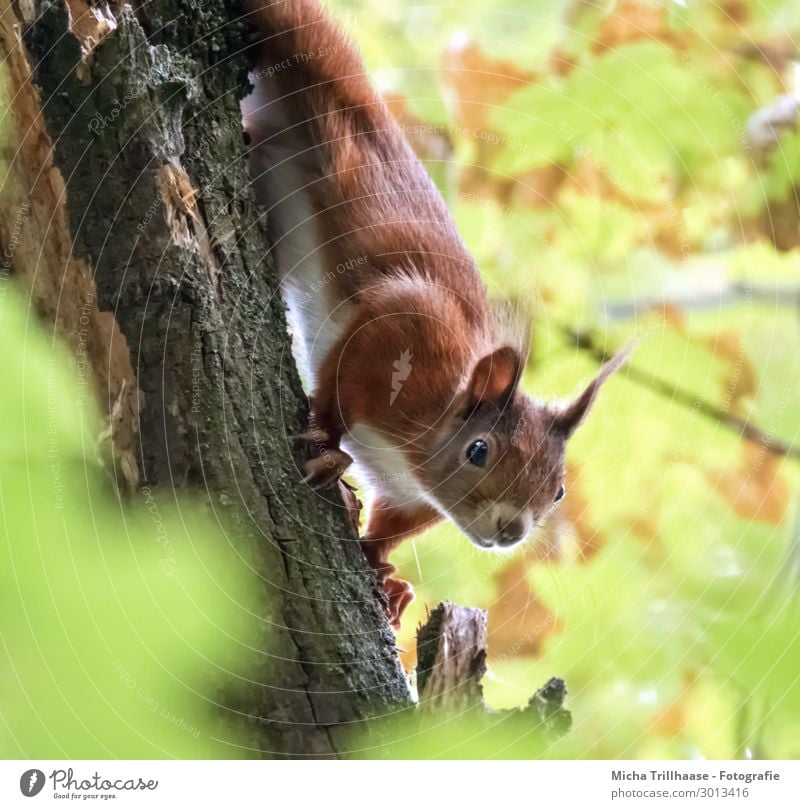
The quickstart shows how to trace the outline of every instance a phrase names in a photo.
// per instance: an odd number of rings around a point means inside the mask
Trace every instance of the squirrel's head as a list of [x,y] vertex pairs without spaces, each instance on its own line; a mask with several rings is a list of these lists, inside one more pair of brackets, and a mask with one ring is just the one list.
[[477,546],[484,548],[508,548],[525,539],[566,494],[564,462],[566,442],[588,413],[602,384],[627,360],[629,350],[623,351],[603,366],[598,374],[581,393],[566,405],[556,406],[533,400],[518,389],[526,357],[516,349],[505,345],[478,360],[473,369],[466,389],[459,393],[424,467],[426,487],[435,502]]

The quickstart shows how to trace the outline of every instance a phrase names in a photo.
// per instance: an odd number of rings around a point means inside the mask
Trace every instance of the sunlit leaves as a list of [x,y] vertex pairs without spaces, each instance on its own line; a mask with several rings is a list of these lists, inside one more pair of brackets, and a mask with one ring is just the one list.
[[715,87],[689,57],[661,43],[644,40],[606,51],[578,66],[563,80],[554,80],[516,93],[503,111],[496,114],[495,121],[499,129],[512,140],[529,144],[529,148],[506,156],[501,166],[512,173],[550,161],[571,160],[585,151],[605,167],[613,182],[625,193],[645,199],[659,193],[659,184],[670,176],[681,177],[703,160],[715,159],[740,147],[742,122],[747,110],[741,97]]
[[[799,688],[796,538],[800,465],[739,436],[726,416],[750,421],[772,439],[800,444],[800,380],[799,253],[777,251],[771,242],[777,202],[789,233],[797,231],[798,134],[785,133],[766,160],[756,159],[746,137],[748,117],[795,86],[790,64],[800,29],[798,5],[784,1],[713,4],[621,0],[600,4],[572,4],[557,37],[540,39],[535,11],[510,0],[490,9],[473,9],[467,25],[457,11],[442,13],[442,31],[453,18],[469,32],[469,63],[459,81],[443,73],[450,136],[461,164],[448,189],[452,209],[492,294],[522,300],[536,308],[533,359],[524,379],[526,390],[541,398],[565,398],[597,370],[597,362],[575,338],[589,336],[596,347],[612,350],[636,334],[642,339],[630,367],[609,383],[594,411],[569,446],[567,495],[555,520],[538,535],[540,545],[505,558],[478,552],[451,526],[443,526],[398,549],[397,561],[419,594],[399,642],[411,650],[414,625],[430,605],[445,597],[488,608],[495,628],[485,688],[489,701],[503,707],[522,704],[536,685],[555,673],[567,679],[575,725],[555,754],[617,757],[798,755]],[[476,75],[502,63],[505,77],[521,74],[529,83],[509,95],[509,82],[476,86]],[[413,75],[396,83],[416,110],[433,94],[429,84],[421,91]],[[440,53],[432,53],[428,35],[418,38],[415,58],[432,67],[453,41],[443,33]],[[491,149],[458,126],[465,107],[478,116],[471,123],[497,139]],[[405,46],[374,38],[384,62],[405,59]],[[362,17],[360,34],[369,38],[371,28]],[[515,31],[499,27],[515,14]],[[459,751],[482,752],[478,740]]]

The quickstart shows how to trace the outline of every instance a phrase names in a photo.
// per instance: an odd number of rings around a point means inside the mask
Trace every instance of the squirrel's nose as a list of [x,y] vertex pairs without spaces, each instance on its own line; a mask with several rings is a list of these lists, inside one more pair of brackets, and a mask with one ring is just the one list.
[[520,541],[524,538],[526,531],[524,520],[519,515],[506,520],[499,518],[496,523],[497,529],[496,541],[500,545],[506,547],[512,546]]

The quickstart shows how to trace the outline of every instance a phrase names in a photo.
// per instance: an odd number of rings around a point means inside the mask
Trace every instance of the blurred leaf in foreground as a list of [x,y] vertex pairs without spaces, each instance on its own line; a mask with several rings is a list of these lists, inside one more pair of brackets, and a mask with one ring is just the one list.
[[0,580],[0,756],[6,758],[199,758],[241,755],[242,729],[225,720],[222,689],[244,675],[252,660],[256,621],[255,583],[220,528],[212,528],[194,503],[176,502],[169,494],[144,489],[130,506],[115,498],[96,458],[96,440],[102,430],[90,401],[77,389],[75,364],[38,330],[38,326],[6,286],[2,306],[3,328],[0,332],[0,374],[5,388],[0,403]]

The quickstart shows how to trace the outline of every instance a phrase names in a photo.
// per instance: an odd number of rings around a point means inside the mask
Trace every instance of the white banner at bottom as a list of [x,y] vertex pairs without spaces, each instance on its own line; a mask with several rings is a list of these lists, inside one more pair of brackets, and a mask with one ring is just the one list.
[[480,761],[315,761],[1,761],[0,766],[0,807],[9,807],[92,802],[121,806],[162,807],[223,806],[232,809],[320,805],[329,808],[375,805],[379,809],[406,809],[410,806],[435,809],[450,806],[481,809],[509,800],[524,807],[579,805],[593,807],[733,806],[778,809],[796,809],[800,804],[800,761],[675,761]]

